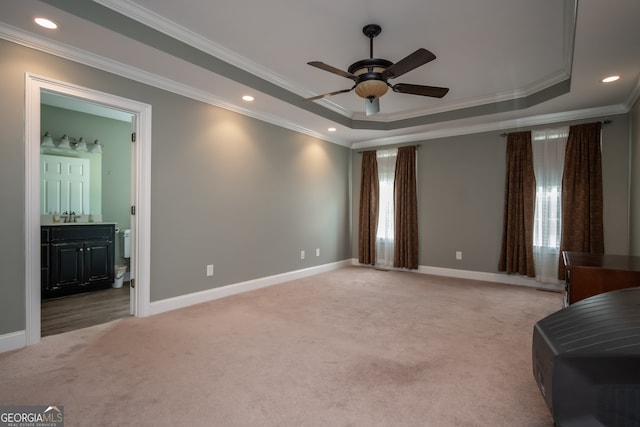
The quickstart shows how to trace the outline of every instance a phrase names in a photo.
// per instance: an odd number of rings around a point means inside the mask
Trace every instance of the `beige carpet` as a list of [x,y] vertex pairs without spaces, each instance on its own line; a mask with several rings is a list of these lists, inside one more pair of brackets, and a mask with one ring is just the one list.
[[351,267],[142,319],[128,318],[43,339],[38,345],[0,355],[0,405],[64,405],[65,426],[434,426],[550,427],[552,420],[531,374],[531,332],[535,321],[561,308],[561,295],[527,288],[399,272],[384,272],[365,268]]

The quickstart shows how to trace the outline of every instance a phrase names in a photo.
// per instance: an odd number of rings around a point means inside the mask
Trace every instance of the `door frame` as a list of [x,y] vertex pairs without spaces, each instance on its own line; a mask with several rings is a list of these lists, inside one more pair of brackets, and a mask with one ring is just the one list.
[[38,343],[41,337],[40,214],[40,95],[43,90],[96,103],[132,114],[134,118],[133,123],[137,141],[133,143],[132,186],[135,190],[132,195],[136,211],[131,221],[132,235],[132,249],[136,255],[132,259],[132,269],[135,273],[135,284],[133,314],[137,317],[145,317],[149,315],[150,299],[150,220],[151,198],[150,194],[151,164],[151,105],[49,78],[26,73],[25,78],[25,290],[26,315],[25,330],[26,346]]

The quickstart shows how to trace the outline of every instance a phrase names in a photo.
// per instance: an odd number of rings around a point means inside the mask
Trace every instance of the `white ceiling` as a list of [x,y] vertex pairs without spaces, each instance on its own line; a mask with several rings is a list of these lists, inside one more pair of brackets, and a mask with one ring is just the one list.
[[[353,0],[348,2],[336,0],[229,0],[212,2],[191,0],[64,0],[24,0],[5,2],[0,4],[0,37],[30,46],[321,138],[355,148],[472,132],[502,129],[590,117],[600,117],[627,112],[640,93],[640,2],[636,0],[580,0],[577,6],[574,0],[429,0]],[[362,34],[362,26],[372,23],[379,24],[383,31],[374,41],[374,56],[396,62],[422,46],[435,54],[437,59],[390,82],[450,87],[450,92],[441,99],[389,92],[380,99],[381,112],[374,116],[364,116],[364,100],[351,92],[310,103],[302,98],[351,87],[353,81],[307,65],[309,61],[318,60],[345,71],[350,64],[369,57],[369,40]],[[60,25],[56,31],[41,29],[32,22],[35,15],[50,17]],[[620,81],[605,85],[600,79],[611,74],[620,74]],[[245,93],[255,96],[255,102],[248,104],[240,99]],[[333,134],[326,130],[331,126],[338,128]]]

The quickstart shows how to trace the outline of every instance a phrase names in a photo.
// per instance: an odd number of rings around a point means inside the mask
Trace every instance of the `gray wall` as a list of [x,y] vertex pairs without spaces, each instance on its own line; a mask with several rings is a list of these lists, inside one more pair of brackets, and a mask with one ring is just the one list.
[[630,213],[631,217],[630,242],[630,254],[636,256],[640,256],[640,100],[637,100],[630,114],[630,140],[631,150],[630,163],[631,167],[630,186]]
[[629,147],[629,115],[619,115],[606,118],[612,120],[612,123],[603,127],[602,136],[602,158],[604,217],[605,252],[611,254],[630,255],[630,245],[629,238],[630,230],[630,211],[629,200],[630,188],[629,183],[630,169],[629,158],[630,154]]
[[[24,155],[24,85],[26,72],[152,104],[151,237],[151,300],[155,301],[229,284],[348,259],[351,257],[349,187],[351,154],[349,149],[243,116],[5,41],[0,39],[0,90],[3,106],[0,121],[3,154],[0,158],[0,198],[3,202],[0,226],[0,270],[2,274],[0,293],[0,334],[23,330],[25,326]],[[215,277],[205,277],[205,264],[215,264]],[[306,260],[300,260],[300,250],[307,250]],[[321,248],[321,256],[315,257],[315,248]]]
[[[420,141],[418,152],[419,241],[419,264],[424,266],[496,273],[502,234],[506,138],[498,136],[501,132],[492,132]],[[602,152],[603,170],[605,250],[613,254],[629,254],[629,216],[628,195],[629,157],[628,138],[629,121],[626,114],[607,118],[613,122],[603,128],[603,147]],[[361,155],[353,155],[353,211],[352,215],[354,234],[352,245],[353,257],[357,258],[357,240],[361,163]],[[594,119],[527,128],[532,129],[552,128],[570,124],[592,122],[600,119]],[[463,251],[463,259],[459,261],[455,259],[455,251]]]

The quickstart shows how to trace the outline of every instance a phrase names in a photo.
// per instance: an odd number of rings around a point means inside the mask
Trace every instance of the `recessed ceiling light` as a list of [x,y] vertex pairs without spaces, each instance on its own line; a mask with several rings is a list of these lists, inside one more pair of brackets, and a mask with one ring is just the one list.
[[39,25],[45,28],[50,29],[55,29],[59,26],[56,23],[46,18],[38,17],[39,18],[35,18],[35,22]]
[[330,132],[335,132],[336,130],[336,128],[334,127],[329,127],[328,130]]
[[242,97],[243,100],[249,102],[253,101],[254,99],[254,97],[249,95],[246,95]]
[[616,75],[612,75],[612,76],[607,77],[603,79],[602,80],[603,83],[607,83],[616,81],[616,80],[620,79],[620,76]]

